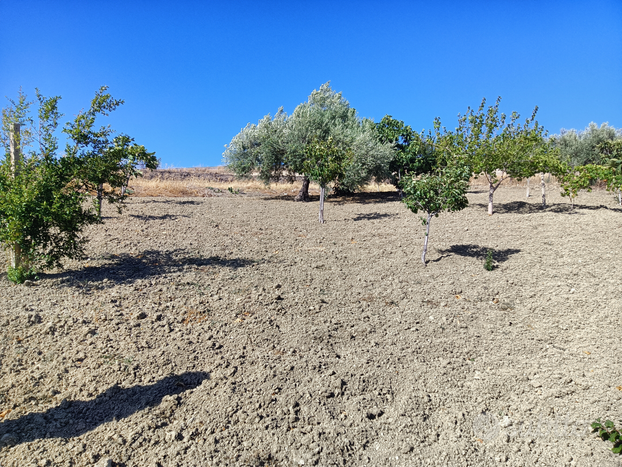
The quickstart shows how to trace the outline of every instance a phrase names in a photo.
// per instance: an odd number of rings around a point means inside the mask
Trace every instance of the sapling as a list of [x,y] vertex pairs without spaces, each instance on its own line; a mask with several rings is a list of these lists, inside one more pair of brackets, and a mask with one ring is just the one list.
[[324,218],[323,214],[324,210],[325,191],[328,184],[334,181],[343,173],[345,165],[350,160],[352,155],[350,151],[341,148],[336,145],[331,136],[325,141],[316,140],[307,146],[307,158],[304,164],[304,170],[308,175],[310,179],[316,181],[320,186],[320,199],[319,222],[324,224]]
[[466,195],[469,185],[468,180],[471,173],[465,165],[457,164],[458,165],[440,167],[429,173],[423,174],[419,177],[414,176],[401,178],[404,195],[403,201],[415,214],[421,211],[427,215],[419,217],[426,228],[423,250],[421,258],[425,267],[431,219],[438,216],[441,212],[455,212],[463,209],[469,204]]

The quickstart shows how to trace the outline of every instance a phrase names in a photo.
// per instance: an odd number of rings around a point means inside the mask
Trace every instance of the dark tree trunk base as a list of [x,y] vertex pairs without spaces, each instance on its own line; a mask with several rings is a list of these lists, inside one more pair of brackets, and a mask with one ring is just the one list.
[[304,177],[302,186],[299,192],[294,199],[294,201],[300,201],[307,202],[310,200],[309,195],[309,189],[310,181],[308,177]]

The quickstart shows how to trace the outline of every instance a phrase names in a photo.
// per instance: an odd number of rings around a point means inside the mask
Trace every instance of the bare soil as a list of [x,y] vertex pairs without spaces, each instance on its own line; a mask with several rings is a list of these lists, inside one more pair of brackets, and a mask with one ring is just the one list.
[[[523,188],[500,188],[495,196],[496,215],[486,215],[487,192],[475,186],[467,210],[432,219],[428,267],[420,263],[423,228],[418,218],[392,193],[367,193],[347,199],[328,199],[324,225],[318,224],[318,202],[298,203],[279,197],[231,195],[199,198],[132,198],[122,216],[106,206],[104,225],[89,228],[88,260],[68,262],[65,270],[42,275],[34,284],[16,286],[0,275],[0,462],[1,466],[292,466],[296,465],[453,466],[621,466],[622,462],[588,427],[597,417],[622,421],[621,262],[622,211],[607,192],[582,193],[574,210],[551,189],[549,209],[540,209],[537,196],[525,200]],[[493,249],[497,268],[489,272],[482,267],[487,250]]]

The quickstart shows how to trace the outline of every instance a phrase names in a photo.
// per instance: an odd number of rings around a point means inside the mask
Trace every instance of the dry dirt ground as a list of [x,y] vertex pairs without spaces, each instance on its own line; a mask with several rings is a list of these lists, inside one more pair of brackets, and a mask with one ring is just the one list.
[[[486,192],[473,190],[467,210],[433,219],[427,268],[419,262],[424,227],[394,194],[380,193],[327,201],[324,226],[317,222],[318,202],[295,203],[287,199],[237,195],[202,198],[133,198],[122,216],[106,206],[104,225],[89,227],[88,259],[44,275],[31,286],[13,285],[0,275],[0,466],[299,466],[422,466],[621,466],[622,462],[588,427],[598,417],[622,420],[621,261],[622,211],[609,193],[581,194],[575,211],[551,189],[551,207],[541,211],[537,197],[525,200],[523,188],[499,188],[495,216],[486,215]],[[482,267],[487,249],[494,249],[497,268],[490,272]]]

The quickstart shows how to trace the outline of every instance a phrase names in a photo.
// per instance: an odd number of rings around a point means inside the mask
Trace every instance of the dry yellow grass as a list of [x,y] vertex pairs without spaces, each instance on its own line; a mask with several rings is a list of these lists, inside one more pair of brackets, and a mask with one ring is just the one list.
[[[289,195],[293,196],[300,190],[301,182],[287,183],[272,183],[266,186],[263,182],[253,179],[233,179],[233,173],[222,167],[198,167],[186,169],[168,169],[146,173],[144,177],[137,178],[131,181],[130,188],[133,192],[132,196],[145,197],[194,197],[217,196],[229,193],[229,188],[235,192],[247,194]],[[390,192],[395,191],[395,187],[388,183],[378,183],[372,182],[360,190],[364,192]],[[513,179],[506,179],[500,187],[527,187],[527,180],[518,181]],[[471,179],[471,185],[478,188],[487,186],[487,180],[483,177]],[[531,189],[539,188],[540,182],[540,176],[530,178]],[[310,194],[319,194],[319,188],[318,184],[310,183]],[[553,177],[546,175],[547,189],[553,188],[549,185],[550,181],[556,186],[558,181]],[[224,181],[217,178],[231,178]]]

